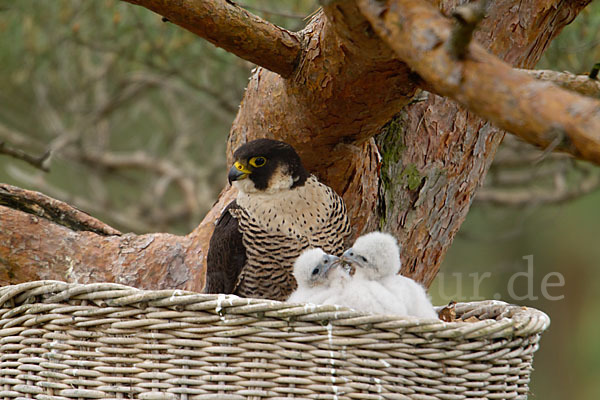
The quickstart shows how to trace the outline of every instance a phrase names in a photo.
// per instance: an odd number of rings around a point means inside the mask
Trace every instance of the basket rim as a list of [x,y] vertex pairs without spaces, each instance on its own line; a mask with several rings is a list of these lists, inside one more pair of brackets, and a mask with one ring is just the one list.
[[[374,314],[358,311],[342,306],[305,303],[289,303],[266,299],[244,298],[229,294],[204,294],[179,289],[151,290],[142,289],[115,283],[94,283],[84,284],[50,280],[40,280],[0,287],[0,308],[10,308],[31,307],[35,304],[67,303],[73,300],[89,300],[98,305],[110,307],[148,307],[173,308],[177,311],[202,311],[218,315],[222,320],[228,316],[251,316],[255,318],[282,320],[289,323],[294,322],[317,323],[324,326],[349,326],[417,334],[432,339],[452,340],[491,339],[533,336],[540,334],[550,326],[550,319],[547,314],[535,308],[515,305],[496,300],[489,300],[460,303],[456,304],[456,312],[464,317],[481,315],[489,317],[476,322],[445,322],[438,319],[427,319],[394,315]],[[42,296],[41,301],[34,301],[36,296]],[[8,313],[3,313],[0,319],[6,318]]]

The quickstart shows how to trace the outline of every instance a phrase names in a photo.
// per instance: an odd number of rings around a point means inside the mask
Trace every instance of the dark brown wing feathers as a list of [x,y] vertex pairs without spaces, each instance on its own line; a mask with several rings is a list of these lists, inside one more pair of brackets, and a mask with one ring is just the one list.
[[204,293],[233,293],[234,288],[240,273],[246,262],[246,252],[243,242],[242,235],[239,231],[238,226],[238,221],[234,218],[230,212],[231,209],[240,209],[237,203],[234,199],[225,209],[217,222],[214,232],[210,240],[207,258],[206,284],[204,289]]

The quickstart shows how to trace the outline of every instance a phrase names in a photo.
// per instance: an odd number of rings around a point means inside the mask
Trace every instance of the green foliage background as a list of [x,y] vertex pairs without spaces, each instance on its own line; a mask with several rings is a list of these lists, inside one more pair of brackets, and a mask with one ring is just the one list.
[[[49,173],[41,172],[20,161],[0,155],[0,181],[40,191],[76,205],[123,231],[167,231],[184,235],[198,224],[226,182],[225,147],[227,134],[253,66],[166,22],[144,9],[113,0],[81,1],[0,0],[0,140],[35,155],[53,149]],[[552,317],[552,325],[541,341],[532,382],[532,399],[600,399],[600,323],[597,316],[600,305],[600,192],[564,204],[544,207],[534,206],[513,210],[474,204],[430,291],[436,305],[453,299],[498,298],[511,302],[508,284],[513,273],[527,271],[526,256],[533,255],[533,298],[517,301],[546,311]],[[552,44],[537,67],[583,73],[600,60],[600,2],[594,2]],[[246,0],[242,5],[271,21],[296,31],[304,25],[303,17],[317,8],[316,1]],[[130,159],[141,151],[153,161],[150,167],[137,164],[116,165],[98,161],[97,156],[108,153]],[[565,296],[561,301],[544,300],[540,285],[546,274],[559,271],[565,278],[565,286],[549,288],[551,296]],[[528,292],[528,281],[517,278],[514,292],[522,296]],[[475,288],[472,275],[487,272],[491,275]],[[195,206],[185,202],[186,195],[193,198]],[[175,170],[159,168],[164,163]]]
[[[226,181],[224,151],[228,132],[242,97],[252,65],[169,23],[145,9],[114,0],[83,1],[79,0],[60,0],[49,2],[34,0],[0,0],[0,140],[34,155],[52,149],[51,170],[47,175],[21,162],[0,158],[0,180],[40,191],[78,206],[123,231],[168,231],[183,234],[193,229],[212,204]],[[300,0],[289,2],[284,6],[274,1],[248,1],[247,6],[272,21],[294,30],[301,29],[307,14],[317,8],[314,1]],[[106,153],[119,158],[120,163],[101,161],[98,156]]]

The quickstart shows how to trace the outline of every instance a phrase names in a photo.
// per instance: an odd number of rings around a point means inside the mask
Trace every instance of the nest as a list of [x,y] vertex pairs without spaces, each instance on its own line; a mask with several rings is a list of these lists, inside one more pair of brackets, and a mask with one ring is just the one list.
[[71,284],[54,281],[38,281],[0,288],[0,396],[4,398],[33,398],[43,400],[131,398],[152,400],[167,399],[255,399],[300,398],[323,399],[523,399],[527,397],[532,362],[541,334],[549,325],[549,316],[537,310],[494,301],[459,303],[455,307],[457,323],[367,314],[337,306],[293,304],[225,295],[207,295],[175,290],[146,291],[116,284]]

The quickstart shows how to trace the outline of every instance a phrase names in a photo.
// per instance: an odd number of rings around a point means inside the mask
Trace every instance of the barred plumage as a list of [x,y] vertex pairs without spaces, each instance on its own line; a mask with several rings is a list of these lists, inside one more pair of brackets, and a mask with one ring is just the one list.
[[[292,274],[293,261],[306,249],[319,247],[329,254],[340,255],[344,248],[344,238],[351,232],[343,201],[331,188],[318,182],[314,176],[310,176],[304,186],[293,189],[287,193],[270,200],[276,201],[256,201],[249,194],[238,198],[238,204],[242,207],[231,212],[238,222],[239,230],[242,234],[247,257],[246,263],[236,283],[233,293],[246,297],[264,297],[281,300],[285,300],[297,286]],[[321,195],[318,202],[312,202],[307,193]]]
[[[292,147],[284,143],[262,139],[260,143],[251,142],[236,151],[236,162],[230,173],[230,178],[240,190],[236,201],[229,205],[218,222],[210,244],[205,293],[233,293],[241,296],[285,300],[297,286],[292,271],[294,261],[305,249],[319,247],[330,254],[341,255],[351,231],[344,202],[331,188],[319,182],[316,177],[307,173]],[[256,158],[262,158],[260,167],[249,167]]]

